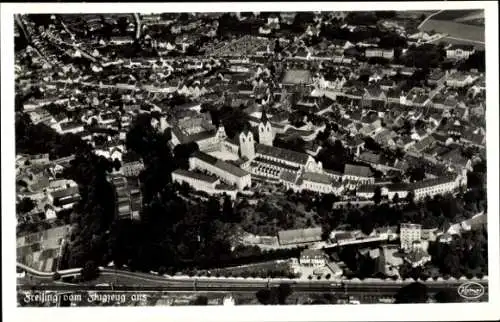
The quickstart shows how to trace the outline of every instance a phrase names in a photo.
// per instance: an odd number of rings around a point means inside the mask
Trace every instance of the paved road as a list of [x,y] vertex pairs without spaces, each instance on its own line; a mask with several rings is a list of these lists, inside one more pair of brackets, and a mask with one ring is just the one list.
[[423,25],[430,19],[434,16],[446,10],[440,10],[430,15],[421,22],[417,28],[418,29],[422,28]]

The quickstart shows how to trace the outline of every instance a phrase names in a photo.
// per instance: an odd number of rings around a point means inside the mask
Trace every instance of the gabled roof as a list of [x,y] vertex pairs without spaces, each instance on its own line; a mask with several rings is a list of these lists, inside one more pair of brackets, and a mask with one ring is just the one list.
[[411,189],[414,190],[425,188],[442,184],[452,182],[456,180],[456,175],[451,174],[453,175],[447,175],[440,177],[422,181],[419,181],[411,184]]
[[360,160],[365,162],[372,163],[380,163],[381,161],[382,156],[379,154],[374,153],[372,152],[366,151],[362,153],[361,153],[359,157]]
[[177,169],[172,172],[174,174],[180,175],[191,178],[210,183],[212,184],[218,181],[218,178],[214,176],[211,176],[194,172],[190,171],[187,171],[183,169]]
[[307,181],[325,184],[331,184],[332,182],[332,180],[328,175],[324,174],[310,172],[306,172],[302,175],[302,179],[305,181]]
[[79,190],[77,186],[73,186],[62,190],[55,191],[51,193],[53,198],[56,199],[74,195],[79,193]]
[[347,175],[362,177],[371,177],[373,174],[370,168],[368,167],[356,165],[348,164],[346,164],[344,170],[344,174]]
[[379,98],[379,97],[384,95],[384,93],[380,86],[370,86],[366,88],[366,93],[371,97],[375,98]]
[[256,153],[269,156],[274,157],[278,159],[284,160],[300,164],[305,165],[310,157],[308,154],[298,152],[291,150],[284,149],[276,147],[266,146],[268,145],[256,144]]
[[249,174],[249,173],[236,166],[224,161],[218,159],[212,156],[200,151],[198,151],[193,154],[193,158],[197,158],[218,168],[226,172],[238,177],[243,177]]

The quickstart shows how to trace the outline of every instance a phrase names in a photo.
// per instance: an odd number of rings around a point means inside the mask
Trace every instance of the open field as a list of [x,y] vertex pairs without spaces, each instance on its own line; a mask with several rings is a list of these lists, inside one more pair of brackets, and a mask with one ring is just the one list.
[[451,37],[443,37],[445,38],[440,38],[435,41],[435,43],[443,42],[451,44],[457,44],[470,45],[474,45],[477,51],[478,50],[484,50],[485,48],[485,44],[464,39],[459,39]]
[[475,44],[474,42],[484,42],[485,36],[485,32],[484,27],[465,24],[451,21],[437,20],[433,17],[433,18],[427,21],[421,28],[422,30],[427,32],[432,31],[449,35],[451,37],[457,38],[465,40],[471,40],[471,44]]
[[464,18],[468,17],[472,15],[478,15],[482,14],[484,17],[484,11],[482,10],[445,10],[432,17],[434,18],[432,19],[446,21],[451,21],[460,20]]

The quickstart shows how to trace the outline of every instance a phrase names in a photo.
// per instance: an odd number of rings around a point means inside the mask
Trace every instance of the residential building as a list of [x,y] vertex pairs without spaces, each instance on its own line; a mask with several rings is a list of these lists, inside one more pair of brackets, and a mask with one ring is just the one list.
[[75,134],[80,133],[84,131],[84,124],[76,122],[68,121],[68,122],[52,124],[54,125],[50,126],[60,134],[64,134],[71,133]]
[[400,225],[400,235],[401,249],[406,252],[411,251],[414,247],[414,242],[421,242],[421,235],[422,227],[420,224],[404,223]]
[[72,209],[75,204],[80,200],[79,190],[77,186],[71,186],[66,188],[54,191],[47,192],[47,196],[50,203],[55,207],[56,211]]
[[446,49],[446,57],[450,59],[458,59],[456,60],[466,59],[475,52],[475,47],[472,45],[455,44]]
[[318,267],[322,267],[326,265],[327,261],[326,255],[323,251],[315,249],[305,249],[305,250],[301,252],[299,261],[301,265],[305,266]]
[[469,73],[463,72],[457,72],[450,75],[449,76],[446,81],[446,85],[447,85],[451,87],[462,88],[469,85],[473,84],[478,78],[478,76],[477,75],[473,75]]
[[367,48],[365,52],[365,56],[368,58],[376,57],[377,58],[383,58],[391,60],[394,58],[394,49],[373,48],[372,48]]
[[144,168],[144,165],[142,161],[138,155],[129,151],[124,154],[122,158],[122,164],[120,170],[123,175],[127,177],[137,177]]

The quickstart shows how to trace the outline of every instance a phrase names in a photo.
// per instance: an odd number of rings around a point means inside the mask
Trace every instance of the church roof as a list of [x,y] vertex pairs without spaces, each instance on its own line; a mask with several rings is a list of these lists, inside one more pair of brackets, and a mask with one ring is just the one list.
[[243,177],[249,174],[247,172],[236,166],[227,162],[223,161],[203,152],[199,151],[197,151],[193,156],[226,172],[235,176],[239,177]]
[[260,144],[256,144],[256,153],[272,157],[279,159],[304,165],[306,164],[310,156],[307,154],[294,151],[266,145]]
[[371,177],[373,173],[369,167],[362,166],[349,164],[345,164],[344,175],[348,175],[360,177]]
[[245,123],[241,132],[240,131],[240,135],[242,132],[244,135],[248,135],[249,132],[251,132],[250,125],[249,127],[248,123]]
[[265,111],[265,109],[262,109],[262,113],[261,120],[262,123],[266,124],[269,120]]
[[319,173],[310,172],[306,172],[302,175],[302,179],[305,181],[307,181],[325,184],[331,184],[332,182],[332,180],[328,175]]

